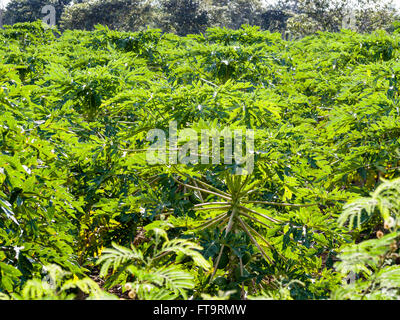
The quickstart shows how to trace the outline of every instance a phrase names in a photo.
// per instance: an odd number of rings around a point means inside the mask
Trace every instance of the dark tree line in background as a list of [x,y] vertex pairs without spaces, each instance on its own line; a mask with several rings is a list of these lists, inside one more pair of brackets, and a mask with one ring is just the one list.
[[92,30],[96,24],[107,25],[110,29],[128,31],[136,31],[148,28],[159,28],[167,32],[173,32],[182,35],[204,32],[208,27],[224,27],[234,29],[240,28],[244,24],[260,26],[261,29],[276,32],[280,32],[284,35],[295,37],[307,35],[320,31],[329,31],[336,32],[343,28],[343,21],[349,21],[347,27],[359,32],[370,32],[377,29],[385,29],[392,32],[398,23],[398,13],[390,0],[279,0],[272,5],[268,5],[259,0],[11,0],[1,15],[3,24],[12,24],[20,22],[30,22],[43,18],[42,8],[47,5],[53,5],[56,10],[56,19],[59,29],[79,29]]

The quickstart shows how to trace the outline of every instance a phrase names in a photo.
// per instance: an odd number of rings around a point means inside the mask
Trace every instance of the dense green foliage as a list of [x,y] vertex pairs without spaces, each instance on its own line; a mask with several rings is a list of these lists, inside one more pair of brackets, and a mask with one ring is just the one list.
[[[92,298],[111,297],[103,291],[119,286],[133,299],[166,299],[228,297],[232,299],[244,298],[305,299],[399,297],[399,282],[396,275],[397,217],[400,208],[398,180],[381,184],[383,179],[399,178],[400,132],[399,91],[400,63],[399,34],[390,35],[383,31],[363,35],[353,32],[321,33],[295,41],[284,41],[278,33],[263,32],[248,25],[237,31],[218,28],[208,29],[205,34],[183,37],[154,30],[131,33],[116,32],[100,26],[94,31],[67,31],[61,34],[38,23],[7,26],[0,34],[0,291],[1,297],[65,299],[81,295]],[[154,127],[168,131],[170,121],[176,121],[179,133],[186,129],[254,129],[255,165],[251,175],[234,175],[235,164],[150,165],[146,160],[147,132]],[[350,271],[358,277],[356,282],[342,286]],[[101,289],[92,279],[105,279]],[[40,280],[47,275],[50,283]]]
[[140,31],[149,28],[160,28],[163,32],[174,33],[180,35],[203,33],[208,27],[225,27],[231,29],[239,29],[244,24],[259,26],[264,30],[279,32],[287,38],[295,38],[313,34],[317,31],[339,32],[343,28],[348,28],[360,32],[371,32],[378,29],[392,30],[394,21],[399,20],[398,12],[393,4],[394,0],[281,0],[275,1],[251,0],[77,0],[10,0],[5,9],[4,18],[0,9],[0,24],[12,24],[20,22],[33,22],[39,19],[48,19],[48,10],[43,8],[50,5],[54,7],[54,23],[63,30],[68,29],[93,30],[97,23],[106,26],[111,30],[128,31]]
[[[19,23],[26,22],[30,22],[38,20],[44,17],[47,14],[46,9],[43,14],[42,9],[46,6],[50,5],[55,8],[56,20],[60,19],[65,7],[73,1],[71,0],[14,0],[7,3],[4,18],[4,23],[9,24]],[[75,3],[80,2],[75,0]]]

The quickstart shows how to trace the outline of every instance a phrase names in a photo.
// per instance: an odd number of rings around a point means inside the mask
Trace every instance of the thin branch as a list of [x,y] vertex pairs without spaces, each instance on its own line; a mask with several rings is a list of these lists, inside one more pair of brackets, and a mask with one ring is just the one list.
[[[248,228],[250,232],[253,232],[253,234],[261,239],[270,249],[275,250],[275,248],[260,234],[254,229],[245,222],[243,220],[244,225]],[[282,255],[278,252],[277,252],[280,257],[285,261],[287,261],[287,259]]]
[[207,80],[203,78],[198,78],[208,84],[210,84],[210,85],[215,87],[218,88],[219,88],[219,86],[215,84],[210,81]]
[[219,254],[217,257],[216,261],[214,263],[214,269],[209,281],[210,284],[213,279],[218,269],[218,267],[223,251],[225,247],[224,243],[221,247]]
[[268,220],[275,223],[282,223],[282,221],[278,221],[280,220],[275,219],[263,214],[248,208],[247,207],[239,206],[239,208],[248,212],[251,212],[252,213],[260,216],[263,217]]
[[240,217],[237,217],[238,220],[241,226],[241,227],[246,233],[249,237],[250,239],[260,251],[266,260],[271,264],[272,264],[272,262],[271,260],[265,252],[254,238],[250,232],[246,227],[246,226]]
[[298,204],[280,203],[275,202],[259,201],[242,201],[243,203],[260,204],[271,205],[287,207],[305,207],[318,206],[318,204]]
[[204,206],[213,205],[228,205],[231,203],[225,202],[206,202],[208,203],[203,203],[194,205],[195,208]]
[[[198,196],[199,196],[201,202],[204,202],[204,200],[202,196],[201,192],[198,192]],[[195,180],[194,182],[195,186],[198,187],[197,183],[196,182]]]
[[[223,250],[225,246],[226,245],[222,245],[219,255],[217,258],[214,269],[209,282],[211,283],[211,282],[215,275],[217,271],[220,259],[222,255]],[[231,215],[225,232],[225,236],[229,235],[228,234],[231,230],[233,225],[233,221],[236,214],[236,209],[234,209]]]
[[214,210],[226,210],[232,207],[229,205],[227,206],[216,207],[204,208],[196,208],[193,210],[197,212],[198,211]]
[[187,178],[197,182],[203,185],[203,187],[206,187],[218,193],[220,193],[228,197],[231,197],[231,195],[215,187],[200,180],[195,177],[189,176],[188,174],[184,173],[179,170],[174,166],[175,167],[173,167],[176,172],[186,177]]
[[175,253],[172,251],[166,251],[162,253],[153,258],[152,261],[155,261],[171,253]]
[[234,208],[230,218],[225,233],[225,235],[226,237],[231,230],[233,226],[233,222],[237,212],[236,209],[237,208]]
[[219,222],[218,222],[216,226],[218,227],[223,224],[227,223],[229,219],[229,216],[226,217]]
[[214,225],[225,218],[227,215],[227,213],[225,213],[218,216],[217,217],[207,221],[201,225],[193,229],[198,229],[202,230],[212,226],[213,225]]
[[245,213],[240,211],[240,214],[250,219],[251,219],[257,223],[261,224],[268,228],[271,228],[271,226],[270,226],[256,218],[252,216],[248,215]]
[[232,196],[228,193],[227,193],[204,182],[195,178],[191,177],[191,179],[192,179],[203,185],[205,187],[209,188],[226,196],[230,197]]
[[[197,212],[197,211],[214,210],[223,210],[231,208],[230,204],[225,206],[217,207],[201,208],[203,207],[194,208],[193,210]],[[170,214],[174,212],[176,210],[174,209],[169,209],[165,212],[168,214]]]
[[[245,297],[244,283],[242,280],[241,287],[241,297],[244,301]],[[240,268],[240,272],[242,278],[243,276],[243,265],[242,258],[239,257]]]
[[258,237],[265,242],[265,243],[270,249],[274,249],[274,247],[261,235],[254,229],[247,224],[247,223],[242,220],[244,224],[248,229],[251,233],[252,231],[254,235]]
[[181,182],[172,176],[171,176],[174,181],[182,185],[183,186],[185,186],[194,190],[202,191],[203,192],[217,196],[229,201],[233,200],[232,199],[223,195],[217,193],[212,191],[196,187],[186,184],[182,182]]
[[238,189],[237,193],[240,197],[241,193],[241,191],[249,179],[250,177],[250,175],[247,175],[245,179],[241,185],[240,186],[239,191]]

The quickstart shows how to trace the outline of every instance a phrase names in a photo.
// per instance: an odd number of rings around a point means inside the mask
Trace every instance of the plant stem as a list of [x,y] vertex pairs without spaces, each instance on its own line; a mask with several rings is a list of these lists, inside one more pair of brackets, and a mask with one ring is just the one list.
[[265,252],[254,238],[251,234],[250,232],[246,227],[246,226],[243,221],[242,221],[240,217],[237,218],[242,228],[247,234],[250,238],[251,240],[260,251],[268,263],[272,264],[272,262],[270,258],[269,258]]
[[270,205],[288,207],[307,207],[316,206],[319,204],[298,204],[280,203],[275,202],[259,201],[243,201],[243,203],[260,204]]
[[[238,209],[234,208],[230,217],[227,227],[226,226],[225,236],[227,236],[231,230],[233,226],[233,221],[235,217],[237,210]],[[216,261],[214,265],[215,266],[213,272],[213,273],[210,279],[210,284],[213,279],[217,271],[218,267],[225,245],[223,244],[220,251]]]
[[212,191],[196,187],[186,184],[182,182],[181,182],[172,176],[172,179],[179,184],[183,186],[185,186],[194,190],[202,191],[203,192],[214,195],[220,197],[229,201],[233,200],[232,199],[228,197],[217,193]]
[[194,205],[195,208],[198,207],[212,205],[227,205],[231,203],[227,202],[209,202],[207,203],[203,203]]
[[270,226],[256,218],[246,214],[246,213],[240,211],[240,215],[244,216],[258,223],[263,225],[268,228],[271,228],[271,226]]
[[199,231],[210,227],[214,225],[224,219],[227,215],[227,213],[224,213],[213,219],[208,221],[200,226],[195,228],[195,230],[199,229]]
[[248,212],[251,212],[252,213],[260,216],[263,217],[268,220],[275,223],[281,223],[283,222],[276,219],[270,217],[266,215],[260,213],[251,209],[247,208],[248,207],[239,206],[239,208]]

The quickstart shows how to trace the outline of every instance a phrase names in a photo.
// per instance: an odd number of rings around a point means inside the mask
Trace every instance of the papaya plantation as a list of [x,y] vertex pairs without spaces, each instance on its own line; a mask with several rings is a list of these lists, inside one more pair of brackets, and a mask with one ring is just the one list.
[[[333,33],[325,31],[298,39],[284,40],[280,34],[244,24],[240,29],[209,28],[202,33],[183,36],[152,29],[134,32],[115,31],[99,25],[92,31],[66,30],[62,32],[38,22],[18,23],[0,30],[0,298],[15,300],[68,299],[197,300],[218,299],[335,300],[400,299],[399,237],[400,232],[400,33],[381,30],[363,34],[348,30]],[[188,134],[199,138],[204,131],[220,134],[199,148],[188,142]],[[233,146],[228,143],[227,132],[235,132],[234,158],[228,156]],[[156,151],[155,161],[149,161],[149,151]],[[244,171],[242,159],[253,166]],[[171,123],[175,124],[176,136],[171,135]],[[153,132],[160,132],[157,139],[149,139]]]

